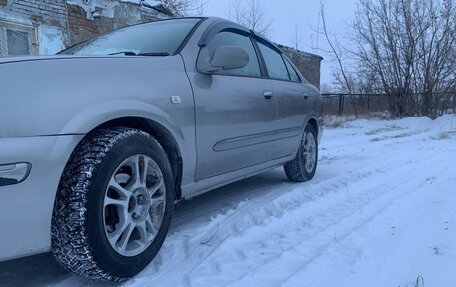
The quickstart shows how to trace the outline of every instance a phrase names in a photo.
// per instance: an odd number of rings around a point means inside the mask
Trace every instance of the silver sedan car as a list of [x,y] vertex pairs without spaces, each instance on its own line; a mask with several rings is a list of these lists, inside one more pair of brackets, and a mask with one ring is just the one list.
[[282,165],[289,179],[299,183],[313,178],[317,166],[322,100],[318,90],[308,82],[274,44],[249,29],[220,18],[181,18],[154,22],[124,28],[72,47],[55,56],[0,58],[0,84],[1,90],[0,121],[0,261],[51,251],[58,262],[70,271],[89,278],[116,281],[123,281],[135,275],[148,265],[162,246],[169,228],[175,201],[190,198],[215,188]]

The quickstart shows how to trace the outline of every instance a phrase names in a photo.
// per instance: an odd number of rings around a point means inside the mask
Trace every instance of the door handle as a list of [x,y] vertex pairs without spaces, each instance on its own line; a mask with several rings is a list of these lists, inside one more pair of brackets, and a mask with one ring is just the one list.
[[304,98],[304,99],[308,99],[309,98],[309,94],[304,93],[302,94]]
[[272,99],[273,95],[273,93],[268,91],[267,91],[265,92],[264,93],[264,97],[269,100],[270,99]]

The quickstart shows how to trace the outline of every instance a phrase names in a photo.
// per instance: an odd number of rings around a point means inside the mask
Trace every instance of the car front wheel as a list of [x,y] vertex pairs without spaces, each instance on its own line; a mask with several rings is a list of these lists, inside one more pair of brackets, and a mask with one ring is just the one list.
[[116,128],[108,130],[101,130],[87,137],[74,151],[63,173],[56,198],[52,221],[52,251],[57,261],[68,270],[82,276],[93,279],[99,279],[121,282],[133,276],[145,268],[157,254],[164,241],[170,225],[173,210],[175,190],[171,168],[165,152],[157,141],[148,134],[139,130],[124,128]]

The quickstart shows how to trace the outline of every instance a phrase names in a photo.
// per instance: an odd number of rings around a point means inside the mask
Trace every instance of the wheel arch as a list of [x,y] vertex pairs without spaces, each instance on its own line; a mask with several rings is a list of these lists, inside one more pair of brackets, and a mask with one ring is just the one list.
[[175,138],[169,130],[159,123],[153,120],[147,118],[130,116],[131,117],[126,117],[116,118],[105,122],[93,128],[88,134],[89,134],[100,129],[106,129],[118,127],[124,127],[142,130],[155,138],[163,148],[167,155],[170,162],[176,188],[176,199],[180,199],[182,194],[181,187],[183,162],[181,152],[178,143]]
[[180,199],[181,195],[181,185],[183,169],[183,163],[182,148],[184,144],[184,136],[181,130],[170,115],[164,111],[161,107],[140,101],[134,100],[113,100],[92,106],[80,112],[67,123],[60,134],[83,134],[85,139],[90,134],[97,130],[104,128],[125,127],[138,129],[148,133],[157,140],[166,152],[172,168],[176,189],[176,199]]
[[[96,125],[90,127],[90,130],[86,131],[84,136],[73,149],[73,151],[78,147],[83,140],[95,132],[101,129],[108,129],[118,127],[123,127],[141,130],[153,136],[159,143],[166,153],[171,166],[176,189],[176,200],[180,199],[182,194],[181,186],[183,169],[183,162],[181,149],[175,135],[166,127],[157,121],[152,119],[140,116],[124,116],[120,117],[108,119]],[[67,165],[70,158],[68,158],[65,165]]]

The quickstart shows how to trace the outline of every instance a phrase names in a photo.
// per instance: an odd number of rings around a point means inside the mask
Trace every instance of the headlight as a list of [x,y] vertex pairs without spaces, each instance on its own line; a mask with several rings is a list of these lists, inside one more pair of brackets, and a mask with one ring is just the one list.
[[22,182],[27,178],[30,173],[31,168],[31,164],[29,163],[15,163],[11,164],[1,164],[0,167],[0,186],[3,186],[17,184]]

